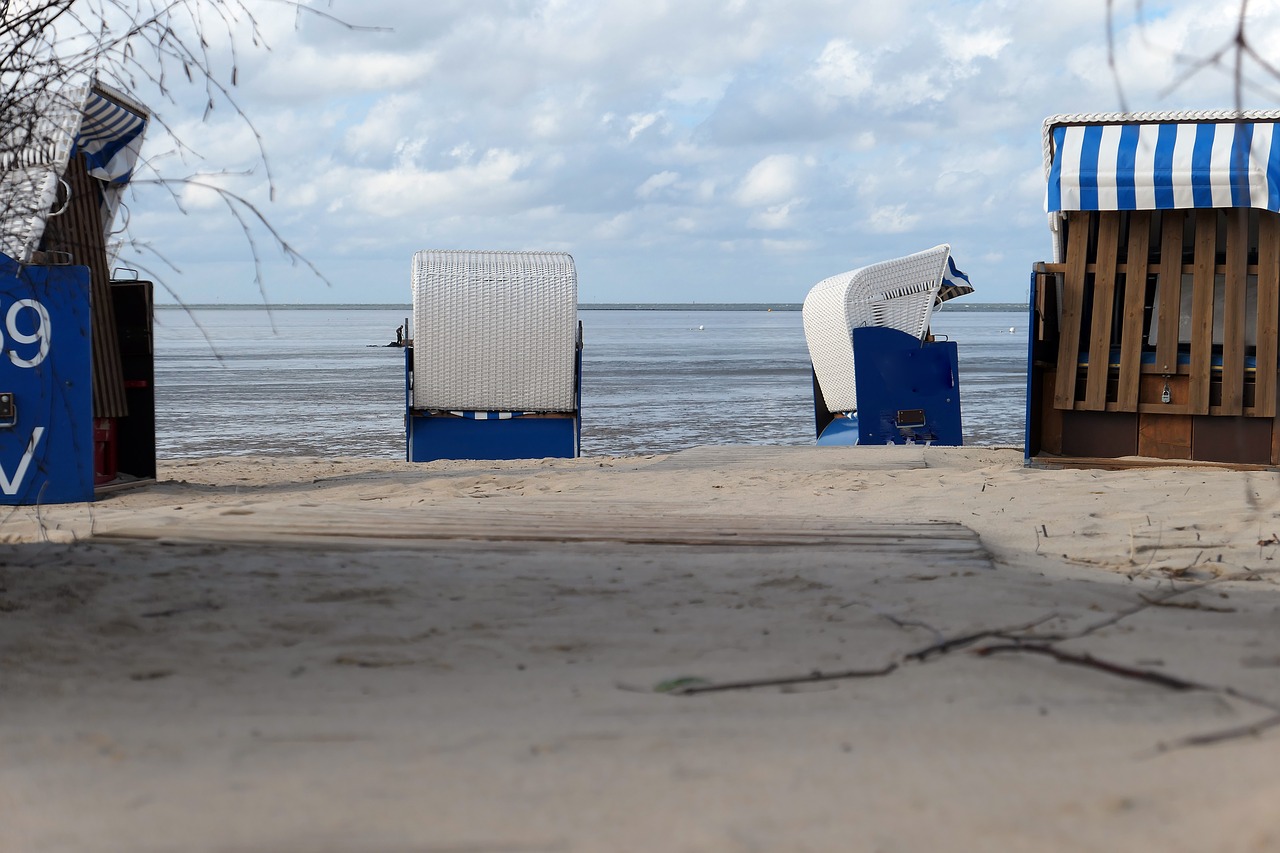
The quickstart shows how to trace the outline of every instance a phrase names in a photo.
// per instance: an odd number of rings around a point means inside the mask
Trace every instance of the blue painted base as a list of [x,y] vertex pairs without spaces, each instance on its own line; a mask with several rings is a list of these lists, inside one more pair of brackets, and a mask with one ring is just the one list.
[[426,462],[438,460],[503,460],[578,457],[580,449],[581,349],[580,344],[576,354],[575,390],[578,412],[552,415],[523,416],[500,419],[480,419],[443,414],[432,414],[412,408],[413,348],[405,347],[405,417],[407,440],[407,461]]
[[4,334],[0,357],[0,505],[26,505],[93,501],[94,497],[94,443],[91,382],[89,268],[81,266],[22,266],[0,253],[0,328]]
[[579,420],[577,416],[536,417],[528,416],[499,420],[481,420],[445,415],[426,415],[410,412],[407,417],[408,461],[423,462],[445,459],[470,459],[501,460],[547,458],[575,458],[578,454]]
[[859,436],[858,419],[856,415],[848,417],[837,417],[832,420],[817,438],[817,445],[822,446],[851,446],[859,443]]
[[898,330],[878,327],[857,328],[852,332],[860,435],[859,444],[900,444],[913,443],[958,446],[962,444],[961,411],[957,344],[953,341],[924,342]]

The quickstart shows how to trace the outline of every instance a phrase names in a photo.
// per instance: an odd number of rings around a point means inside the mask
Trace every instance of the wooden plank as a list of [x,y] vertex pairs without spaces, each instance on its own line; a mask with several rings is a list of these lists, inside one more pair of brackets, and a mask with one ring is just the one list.
[[1122,459],[1099,457],[1056,457],[1048,455],[1042,455],[1031,458],[1030,463],[1032,467],[1055,469],[1067,468],[1074,469],[1126,470],[1133,469],[1176,467],[1181,468],[1199,468],[1240,471],[1276,471],[1275,467],[1270,465],[1191,460],[1170,460],[1135,457]]
[[1072,410],[1075,406],[1076,388],[1085,284],[1084,268],[1087,261],[1090,222],[1089,215],[1083,212],[1070,212],[1067,218],[1067,270],[1064,280],[1054,401],[1055,408]]
[[1193,419],[1191,415],[1142,414],[1139,421],[1139,435],[1138,452],[1139,456],[1166,459],[1190,459],[1192,455],[1192,425]]
[[1259,417],[1276,417],[1277,383],[1277,364],[1280,334],[1280,214],[1262,210],[1259,214],[1259,229],[1257,279],[1257,324],[1255,409]]
[[[1064,263],[1058,264],[1040,263],[1044,273],[1064,273],[1068,266]],[[1162,266],[1159,262],[1146,264],[1148,274],[1154,274],[1159,272]],[[1116,272],[1121,273],[1127,273],[1130,267],[1127,263],[1116,264]],[[1257,275],[1258,268],[1256,264],[1248,264],[1245,269],[1249,275]],[[1097,264],[1090,263],[1085,265],[1085,271],[1091,275],[1097,272]],[[1192,264],[1183,264],[1182,269],[1183,274],[1190,274],[1195,270]],[[1215,274],[1225,274],[1225,264],[1217,264],[1215,268]]]
[[46,250],[68,252],[74,263],[90,267],[90,282],[92,387],[94,417],[123,417],[128,414],[113,305],[110,295],[110,271],[108,267],[100,199],[100,183],[88,174],[82,155],[71,157],[64,178],[71,192],[66,211],[48,221],[44,245]]
[[1116,266],[1119,246],[1120,214],[1116,211],[1103,211],[1098,214],[1099,223],[1096,253],[1096,272],[1094,280],[1091,331],[1088,348],[1085,398],[1077,408],[1094,411],[1105,410],[1111,359],[1111,337],[1116,287]]
[[[1195,226],[1192,289],[1190,403],[1196,414],[1208,414],[1210,397],[1211,362],[1213,345],[1214,271],[1217,231],[1217,211],[1212,209],[1197,209],[1194,215]],[[1163,337],[1164,331],[1163,324],[1160,331]]]
[[1246,267],[1248,258],[1249,240],[1248,209],[1235,207],[1227,212],[1226,249],[1226,268],[1224,277],[1222,373],[1221,398],[1220,405],[1227,415],[1242,415],[1244,402],[1246,295]]
[[1183,231],[1185,215],[1182,211],[1164,211],[1162,215],[1162,225],[1158,287],[1159,310],[1158,317],[1158,336],[1156,348],[1156,364],[1163,373],[1176,372],[1182,277]]
[[1147,278],[1147,259],[1149,251],[1151,214],[1145,211],[1129,214],[1129,235],[1126,255],[1128,272],[1125,273],[1119,381],[1117,401],[1122,411],[1136,411],[1139,394],[1144,313]]

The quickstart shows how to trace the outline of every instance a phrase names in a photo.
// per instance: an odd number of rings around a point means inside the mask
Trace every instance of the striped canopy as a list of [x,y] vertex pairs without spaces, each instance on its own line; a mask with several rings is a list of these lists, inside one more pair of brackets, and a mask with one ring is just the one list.
[[92,176],[111,183],[127,183],[138,157],[148,116],[144,109],[136,112],[120,100],[109,99],[103,91],[91,90],[86,94],[83,106],[83,118],[76,139],[76,148],[85,155],[89,172]]
[[1054,116],[1044,124],[1045,164],[1048,182],[1047,211],[1140,210],[1230,207],[1254,207],[1280,212],[1280,112],[1121,114],[1094,116]]
[[49,217],[53,215],[66,190],[60,190],[70,158],[82,153],[89,175],[103,182],[100,214],[110,256],[118,247],[111,237],[122,196],[137,163],[149,115],[147,108],[109,86],[95,82],[43,94],[39,100],[26,106],[35,117],[29,128],[18,127],[0,153],[0,200],[5,214],[0,220],[0,252],[25,264],[40,244]]

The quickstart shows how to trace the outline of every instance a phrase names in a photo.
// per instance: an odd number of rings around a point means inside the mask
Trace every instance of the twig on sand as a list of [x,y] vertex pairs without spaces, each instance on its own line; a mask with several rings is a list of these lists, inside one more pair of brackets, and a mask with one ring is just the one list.
[[200,602],[187,605],[179,606],[163,610],[149,612],[141,614],[141,618],[166,618],[193,612],[216,611],[221,609],[221,605],[214,602]]
[[805,675],[723,682],[706,682],[696,681],[671,687],[662,691],[671,695],[685,696],[718,691],[743,690],[762,687],[787,686],[791,685],[850,679],[882,677],[894,672],[898,667],[898,663],[890,663],[877,669],[861,670],[847,670],[831,672],[814,671]]
[[1121,677],[1150,683],[1175,690],[1216,690],[1211,687],[1152,670],[1135,668],[1094,657],[1090,655],[1066,652],[1046,644],[1010,643],[975,649],[973,653],[983,657],[1003,653],[1020,653],[1046,655],[1062,663],[1085,667]]
[[1160,743],[1157,747],[1157,751],[1164,752],[1176,749],[1214,745],[1232,740],[1259,736],[1266,731],[1280,726],[1280,712],[1257,722],[1197,735],[1192,735],[1173,741]]
[[985,639],[1022,639],[1016,635],[1035,628],[1059,616],[1055,611],[1031,622],[1018,625],[992,629],[986,629],[963,635],[946,639],[907,654],[903,658],[908,661],[922,662],[935,655],[946,654],[956,649],[965,647]]

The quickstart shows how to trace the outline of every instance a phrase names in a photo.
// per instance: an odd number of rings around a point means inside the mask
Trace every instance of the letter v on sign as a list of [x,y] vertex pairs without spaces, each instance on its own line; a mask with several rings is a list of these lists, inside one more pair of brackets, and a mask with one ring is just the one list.
[[11,481],[4,469],[3,464],[0,464],[0,491],[7,495],[16,495],[19,486],[23,480],[29,467],[37,446],[41,439],[45,430],[45,426],[36,426]]

